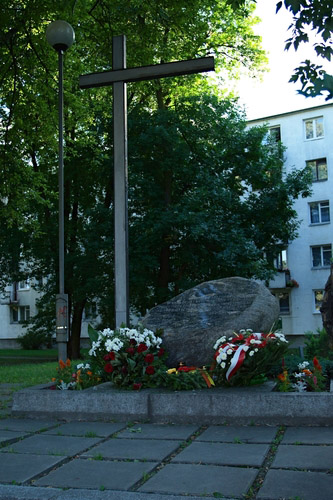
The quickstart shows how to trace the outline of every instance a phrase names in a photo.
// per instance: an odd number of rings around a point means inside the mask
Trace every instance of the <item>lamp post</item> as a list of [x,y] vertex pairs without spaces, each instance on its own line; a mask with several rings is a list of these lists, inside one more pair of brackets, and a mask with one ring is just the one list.
[[46,31],[46,37],[48,42],[58,53],[58,65],[59,69],[58,86],[58,106],[59,128],[59,155],[58,159],[59,201],[59,292],[56,296],[56,338],[58,349],[58,360],[66,361],[67,357],[68,327],[68,296],[65,292],[64,283],[64,180],[63,157],[63,62],[64,52],[71,47],[75,39],[75,34],[71,25],[65,21],[61,20],[57,20],[49,24]]

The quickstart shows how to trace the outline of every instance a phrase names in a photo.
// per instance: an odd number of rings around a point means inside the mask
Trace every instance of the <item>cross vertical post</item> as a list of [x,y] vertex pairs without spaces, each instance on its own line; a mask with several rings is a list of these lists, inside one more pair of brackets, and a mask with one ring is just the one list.
[[[126,89],[127,85],[124,81],[118,81],[113,84],[113,106],[114,170],[114,252],[115,272],[115,325],[118,329],[123,322],[128,327],[129,319],[129,283],[128,260],[128,167],[127,140],[127,93]],[[113,37],[112,57],[114,70],[126,69],[126,37],[123,35]]]
[[128,172],[127,137],[127,106],[126,83],[168,77],[205,72],[214,70],[214,60],[213,56],[189,60],[130,68],[126,69],[126,37],[122,35],[113,37],[112,57],[113,61],[113,70],[81,75],[79,79],[79,85],[82,89],[113,85],[114,162],[114,254],[115,269],[114,273],[115,279],[115,325],[117,329],[123,323],[128,326],[129,320],[129,276],[128,253]]

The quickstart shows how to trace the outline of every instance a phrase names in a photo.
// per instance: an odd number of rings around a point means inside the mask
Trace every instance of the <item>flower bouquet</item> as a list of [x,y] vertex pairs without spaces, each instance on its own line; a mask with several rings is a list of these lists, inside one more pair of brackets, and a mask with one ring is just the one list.
[[130,388],[138,390],[144,387],[158,387],[159,372],[164,369],[165,350],[161,347],[162,340],[156,332],[156,334],[151,331],[140,326],[136,329],[132,328],[120,328],[115,330],[107,329],[98,332],[90,326],[88,331],[90,339],[92,343],[89,353],[91,365],[94,373],[98,374],[104,381],[111,381],[115,386],[125,388]]
[[265,333],[255,333],[250,329],[240,330],[239,333],[234,332],[228,339],[224,336],[217,340],[214,346],[215,352],[213,367],[216,385],[231,386],[240,386],[253,385],[267,381],[266,374],[270,367],[283,357],[287,350],[288,342],[282,333],[278,332],[263,334]]
[[55,383],[55,385],[51,387],[55,389],[66,390],[81,390],[99,384],[101,380],[100,377],[96,376],[92,371],[89,363],[80,363],[76,365],[72,365],[71,361],[68,358],[65,363],[60,359],[57,369],[57,373],[55,378],[54,376],[51,381]]
[[323,373],[322,367],[317,358],[313,357],[312,367],[308,361],[304,361],[298,364],[296,371],[289,375],[288,370],[284,368],[283,372],[278,375],[278,381],[277,390],[281,392],[320,392],[326,390],[327,377]]

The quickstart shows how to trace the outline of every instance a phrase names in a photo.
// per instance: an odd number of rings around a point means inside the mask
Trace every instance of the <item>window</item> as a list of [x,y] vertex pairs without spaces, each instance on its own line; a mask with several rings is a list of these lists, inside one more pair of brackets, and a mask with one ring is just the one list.
[[326,158],[320,158],[322,159],[311,160],[306,162],[306,166],[311,168],[312,174],[312,180],[314,181],[318,181],[327,180],[328,177],[327,166]]
[[281,133],[280,126],[274,126],[276,127],[271,127],[269,130],[269,135],[271,139],[275,142],[277,142],[281,141]]
[[276,293],[275,295],[279,301],[280,311],[281,314],[289,314],[290,312],[290,304],[289,297],[290,297],[288,292],[278,292],[280,293]]
[[19,283],[18,284],[18,290],[26,290],[30,288],[29,281],[29,279],[26,280],[17,282]]
[[314,290],[314,312],[319,313],[320,313],[320,307],[321,307],[324,295],[324,290]]
[[323,119],[323,117],[316,117],[318,118],[309,119],[305,120],[305,136],[306,140],[310,140],[320,138],[324,136]]
[[31,306],[27,305],[26,306],[14,307],[12,309],[12,318],[11,318],[13,323],[17,323],[29,320],[30,318],[30,307]]
[[316,246],[311,247],[312,257],[312,268],[330,267],[331,255],[331,244],[328,245]]
[[274,268],[280,271],[287,270],[287,254],[286,250],[282,250],[273,260]]
[[320,224],[330,222],[330,216],[329,201],[326,201],[322,202],[317,202],[311,203],[309,204],[310,214],[310,224]]
[[97,314],[97,306],[95,302],[91,302],[91,303],[86,304],[84,312],[84,318],[85,320],[89,319],[93,319],[96,318]]

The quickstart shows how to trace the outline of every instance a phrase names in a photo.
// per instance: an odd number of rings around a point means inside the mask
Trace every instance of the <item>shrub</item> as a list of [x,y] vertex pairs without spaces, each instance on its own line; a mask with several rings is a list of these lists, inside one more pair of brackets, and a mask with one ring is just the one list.
[[32,331],[30,330],[18,337],[17,336],[17,341],[20,345],[22,349],[31,350],[35,350],[39,349],[44,346],[50,348],[52,335],[43,333],[38,331]]
[[317,335],[312,332],[305,332],[305,347],[304,354],[307,359],[311,359],[316,356],[317,357],[333,360],[333,351],[329,347],[329,339],[328,334],[324,328],[320,329],[318,327],[317,331]]

